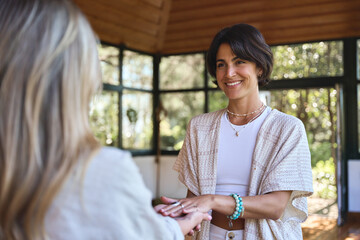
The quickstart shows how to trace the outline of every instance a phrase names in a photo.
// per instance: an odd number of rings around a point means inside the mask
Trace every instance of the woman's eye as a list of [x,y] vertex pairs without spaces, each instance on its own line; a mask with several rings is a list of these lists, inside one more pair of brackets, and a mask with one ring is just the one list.
[[224,65],[223,63],[219,63],[218,65],[217,63],[217,68],[221,68],[225,66]]
[[245,61],[238,60],[236,62],[237,65],[245,63],[243,62]]

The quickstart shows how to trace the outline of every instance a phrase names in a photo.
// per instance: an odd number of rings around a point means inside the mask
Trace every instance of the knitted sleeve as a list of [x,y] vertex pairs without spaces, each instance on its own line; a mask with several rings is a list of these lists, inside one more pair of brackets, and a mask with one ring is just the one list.
[[179,179],[190,191],[196,195],[200,195],[199,190],[197,176],[196,145],[196,140],[194,136],[193,130],[193,120],[191,120],[188,125],[185,139],[176,161],[173,167],[175,171],[179,172]]
[[[276,137],[272,136],[267,137],[276,140],[272,143],[276,143],[276,147],[271,146],[274,144],[264,144],[265,150],[266,152],[266,147],[272,148],[272,150],[276,149],[276,154],[270,154],[274,158],[268,162],[266,174],[264,174],[260,190],[261,194],[265,194],[270,192],[277,191],[291,190],[292,194],[281,220],[286,221],[290,219],[300,222],[306,221],[307,215],[307,201],[305,197],[310,196],[313,191],[312,182],[311,157],[307,140],[305,129],[301,121],[295,118],[286,118],[277,124],[278,127]],[[270,135],[275,131],[270,131],[266,133]]]

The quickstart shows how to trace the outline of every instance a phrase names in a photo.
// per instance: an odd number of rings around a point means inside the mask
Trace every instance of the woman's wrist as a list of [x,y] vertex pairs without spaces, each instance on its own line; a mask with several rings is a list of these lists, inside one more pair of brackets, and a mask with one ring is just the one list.
[[230,215],[233,213],[236,206],[234,199],[232,196],[222,195],[212,195],[211,200],[211,209],[217,212],[221,213],[225,215]]

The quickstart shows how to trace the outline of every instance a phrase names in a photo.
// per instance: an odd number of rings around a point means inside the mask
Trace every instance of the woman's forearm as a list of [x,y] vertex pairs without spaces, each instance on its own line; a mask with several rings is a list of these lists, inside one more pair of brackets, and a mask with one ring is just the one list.
[[[266,194],[254,196],[250,196],[242,197],[243,205],[245,210],[244,211],[243,218],[264,219],[271,219],[275,220],[279,219],[282,215],[291,196],[291,191],[277,191]],[[202,195],[202,201],[206,202],[206,205],[211,209],[217,212],[227,215],[232,215],[235,209],[235,202],[234,198],[230,196],[220,195]],[[195,195],[189,191],[188,192],[187,197],[190,198],[195,197]]]
[[271,219],[276,220],[280,218],[283,214],[291,195],[291,191],[277,191],[266,194],[262,195],[252,196],[243,197],[243,203],[245,208],[243,218],[260,219]]

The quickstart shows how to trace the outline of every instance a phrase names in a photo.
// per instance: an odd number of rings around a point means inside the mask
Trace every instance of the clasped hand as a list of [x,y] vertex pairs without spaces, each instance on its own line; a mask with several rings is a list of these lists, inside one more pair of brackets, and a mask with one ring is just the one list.
[[208,212],[211,210],[211,198],[207,195],[181,199],[179,200],[166,197],[161,197],[161,200],[164,204],[157,205],[155,208],[156,211],[164,216],[169,216],[176,219],[182,229],[183,233],[190,235],[194,235],[194,231],[200,231],[200,225],[203,220],[210,221],[211,217]]

